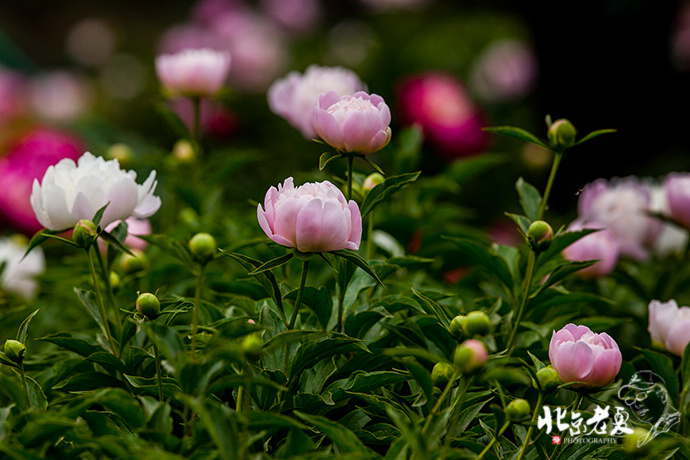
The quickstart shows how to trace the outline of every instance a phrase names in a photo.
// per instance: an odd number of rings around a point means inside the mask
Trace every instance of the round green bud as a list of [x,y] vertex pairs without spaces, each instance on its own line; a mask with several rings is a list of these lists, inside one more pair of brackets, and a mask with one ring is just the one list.
[[10,339],[5,342],[3,350],[8,359],[12,361],[17,364],[21,364],[24,359],[26,352],[26,348],[24,344],[16,340],[12,340]]
[[132,274],[146,269],[149,265],[149,260],[145,253],[136,249],[131,249],[132,254],[125,253],[121,255],[118,263],[120,268],[124,274]]
[[541,252],[546,250],[550,246],[553,239],[553,231],[550,225],[546,222],[542,220],[539,220],[532,222],[528,229],[527,238],[530,245],[535,252]]
[[576,131],[574,127],[570,121],[566,119],[559,119],[552,123],[548,130],[548,139],[551,144],[551,146],[560,151],[564,150],[570,147],[575,143]]
[[139,312],[144,316],[150,320],[155,320],[160,314],[160,303],[158,298],[154,294],[150,293],[143,293],[138,296],[136,303],[136,307]]
[[525,399],[517,398],[508,404],[505,409],[506,414],[508,418],[511,422],[517,422],[526,420],[531,417],[531,409],[529,403]]
[[643,455],[647,453],[649,445],[648,441],[650,440],[650,434],[648,430],[642,427],[634,427],[633,432],[625,435],[622,443],[622,447],[625,452],[630,454]]
[[189,242],[189,248],[195,260],[196,260],[200,263],[204,264],[210,261],[216,253],[217,247],[216,241],[214,237],[207,233],[198,233],[193,236]]
[[462,315],[458,315],[451,320],[449,327],[449,332],[456,340],[460,339],[463,335],[463,324],[466,317]]
[[109,275],[109,280],[111,288],[115,289],[119,288],[121,280],[119,275],[115,272],[111,271]]
[[454,367],[450,363],[440,362],[435,364],[432,370],[431,374],[432,384],[437,387],[445,387],[449,382],[454,372]]
[[462,323],[462,328],[467,337],[472,337],[476,335],[485,335],[489,333],[491,328],[491,322],[488,316],[483,311],[473,311],[466,315]]
[[193,163],[196,157],[196,153],[194,148],[191,142],[185,139],[181,139],[174,144],[172,152],[175,159],[176,159],[182,164],[188,164]]
[[252,358],[258,358],[261,354],[263,347],[263,342],[261,338],[260,332],[255,332],[245,336],[242,341],[242,349],[246,354],[248,356]]
[[384,182],[385,178],[379,173],[373,173],[367,177],[364,182],[362,188],[363,194],[367,194],[376,186]]
[[463,373],[467,374],[481,367],[486,362],[488,353],[483,343],[475,339],[470,339],[457,346],[454,355],[454,365]]
[[79,247],[88,248],[94,244],[98,235],[98,231],[96,225],[92,221],[85,219],[81,219],[74,227],[72,237],[73,242],[77,244]]
[[546,391],[550,391],[558,387],[562,382],[558,375],[558,372],[550,365],[539,370],[536,374],[537,378],[540,388]]

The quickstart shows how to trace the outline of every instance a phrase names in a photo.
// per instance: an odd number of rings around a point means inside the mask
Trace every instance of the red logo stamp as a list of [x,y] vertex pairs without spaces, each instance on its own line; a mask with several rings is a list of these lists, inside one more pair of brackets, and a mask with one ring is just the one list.
[[552,444],[555,445],[560,445],[562,440],[561,437],[562,436],[554,435],[556,436],[552,436]]

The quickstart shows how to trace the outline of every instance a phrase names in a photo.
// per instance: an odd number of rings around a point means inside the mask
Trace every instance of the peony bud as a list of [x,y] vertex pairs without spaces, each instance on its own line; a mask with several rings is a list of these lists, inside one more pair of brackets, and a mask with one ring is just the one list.
[[576,131],[574,127],[570,121],[566,119],[559,119],[552,123],[548,130],[548,139],[552,146],[558,151],[563,151],[571,146],[575,143]]
[[204,264],[210,261],[216,253],[217,245],[214,237],[207,233],[198,233],[193,236],[189,242],[189,248],[194,258],[200,263]]
[[452,377],[454,372],[454,368],[450,363],[440,362],[435,364],[432,370],[431,375],[432,382],[435,387],[445,387],[449,382]]
[[556,388],[562,383],[560,379],[556,370],[552,366],[548,366],[539,370],[536,374],[537,378],[540,388],[546,391],[549,391]]
[[511,422],[517,422],[529,419],[531,415],[531,409],[529,403],[525,399],[517,398],[509,403],[506,407],[505,411],[508,418]]
[[119,275],[115,272],[111,271],[109,275],[109,280],[110,284],[113,289],[117,289],[120,285],[121,280]]
[[489,333],[491,328],[491,323],[489,318],[483,311],[473,311],[466,315],[462,323],[462,329],[466,336],[471,337],[478,335],[485,335]]
[[17,364],[21,364],[24,359],[26,353],[26,349],[25,345],[18,341],[9,339],[5,341],[4,348],[4,352],[8,359],[12,361]]
[[469,373],[482,366],[487,361],[487,351],[483,343],[475,339],[470,339],[457,346],[454,355],[454,365],[464,373]]
[[132,255],[126,253],[122,254],[119,260],[119,266],[124,274],[132,274],[144,270],[149,267],[149,262],[148,258],[145,253],[139,250],[135,249],[131,249]]
[[150,293],[143,293],[138,296],[136,302],[136,307],[139,312],[144,316],[150,320],[155,320],[160,314],[160,303],[158,298],[154,294]]
[[243,338],[242,343],[242,348],[246,355],[252,358],[258,358],[260,355],[263,348],[263,342],[261,336],[259,332],[255,332],[247,335]]
[[83,219],[79,221],[74,227],[72,239],[79,247],[88,248],[94,244],[98,236],[98,231],[96,225],[91,220]]
[[542,220],[538,220],[531,223],[527,233],[527,238],[530,245],[535,252],[542,252],[549,248],[553,239],[553,231],[550,225],[546,222]]
[[456,340],[461,338],[463,335],[463,328],[462,328],[465,318],[463,315],[458,315],[451,320],[449,328],[450,333]]
[[370,191],[376,186],[384,182],[385,178],[379,173],[373,173],[366,178],[362,187],[363,191],[365,195]]

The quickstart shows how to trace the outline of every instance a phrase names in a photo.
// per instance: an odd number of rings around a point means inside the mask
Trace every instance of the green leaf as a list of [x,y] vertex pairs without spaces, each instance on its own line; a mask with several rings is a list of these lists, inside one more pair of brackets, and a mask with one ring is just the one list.
[[497,127],[489,127],[481,128],[485,131],[502,135],[518,139],[524,141],[529,142],[549,150],[551,150],[550,146],[531,133],[523,129],[510,126],[501,126]]
[[417,180],[421,172],[419,170],[418,172],[402,174],[397,176],[390,177],[374,187],[367,195],[360,208],[361,215],[363,219],[378,205],[406,185]]
[[376,164],[370,160],[368,156],[364,155],[357,155],[365,161],[377,171],[375,172],[377,172],[383,176],[385,176],[385,172]]
[[600,129],[602,130],[597,130],[590,133],[585,136],[575,143],[574,145],[578,145],[607,133],[614,133],[618,131],[615,129]]
[[69,432],[73,428],[77,426],[77,421],[60,417],[50,414],[46,414],[35,420],[30,420],[23,428],[17,438],[20,443],[26,447],[32,447],[47,443],[52,443]]
[[36,339],[39,341],[45,341],[56,345],[85,357],[87,357],[95,353],[104,352],[106,351],[98,345],[88,342],[87,340],[73,337],[69,334],[64,332],[59,332],[48,336]]
[[23,344],[25,344],[27,337],[29,324],[33,317],[38,313],[39,309],[37,309],[26,318],[21,324],[18,330],[16,340]]
[[309,415],[295,410],[294,414],[316,427],[332,441],[337,447],[340,454],[346,454],[350,453],[357,454],[366,454],[368,458],[381,458],[365,446],[357,436],[350,430],[338,423],[321,416],[315,415]]
[[27,375],[26,380],[28,387],[30,400],[33,407],[37,408],[41,410],[46,410],[48,405],[48,401],[42,388],[33,378]]
[[25,257],[31,250],[40,245],[49,239],[49,235],[56,235],[65,231],[68,229],[56,231],[53,230],[43,229],[35,233],[32,237],[29,243],[26,251],[23,257]]
[[[332,314],[333,306],[333,300],[329,289],[324,286],[317,288],[313,286],[305,286],[302,297],[302,303],[312,309],[316,316],[319,323],[323,329],[327,329]],[[293,300],[297,297],[298,292],[297,288],[284,297]]]
[[348,249],[333,251],[328,252],[331,254],[344,259],[352,263],[363,270],[378,282],[381,286],[385,288],[385,286],[378,276],[373,270],[366,260],[353,251]]
[[[68,239],[58,236],[58,234],[64,232],[64,231],[55,232],[51,231],[44,231],[42,236],[46,239],[42,241],[44,241],[48,239],[52,239],[60,241],[74,247],[82,249],[81,248],[81,247],[75,243],[75,242],[70,239]],[[30,250],[27,250],[27,254],[28,252]],[[32,247],[31,245],[30,243],[30,247]]]
[[517,181],[515,185],[519,195],[521,205],[528,219],[533,222],[538,219],[539,210],[542,198],[539,192],[535,187],[528,183],[521,177]]
[[319,170],[323,170],[328,163],[332,160],[339,157],[343,156],[341,152],[336,151],[332,151],[330,152],[326,152],[321,155],[319,159]]
[[105,334],[105,323],[106,319],[102,317],[101,312],[93,291],[85,290],[75,287],[74,290],[84,306],[88,312],[97,324],[103,331]]
[[452,241],[465,254],[470,257],[475,264],[480,266],[485,270],[487,274],[495,278],[503,284],[508,290],[512,290],[514,283],[510,270],[503,258],[491,253],[487,247],[475,241],[468,239],[444,236],[443,238]]
[[103,206],[99,209],[97,211],[92,219],[93,224],[98,228],[99,227],[104,213],[110,202],[108,202]]
[[196,266],[195,262],[192,259],[187,247],[177,240],[166,235],[160,235],[153,234],[149,235],[140,235],[138,237],[149,243],[162,249],[166,253],[174,257],[188,267],[192,268]]
[[120,380],[100,372],[83,372],[85,373],[76,374],[54,386],[53,389],[58,389],[66,392],[81,391],[86,391],[112,387],[116,388],[125,386]]
[[445,308],[439,304],[415,289],[413,286],[411,289],[415,297],[417,298],[420,305],[425,311],[429,312],[429,309],[434,314],[439,321],[446,329],[449,327],[451,319],[450,315],[446,312]]
[[518,230],[523,237],[526,238],[531,221],[525,216],[506,212],[505,215],[515,222],[518,226]]
[[118,371],[124,373],[126,368],[123,362],[118,358],[111,353],[103,351],[99,351],[92,354],[86,357],[86,360],[99,364],[107,368]]
[[130,255],[135,256],[126,245],[112,234],[105,231],[102,231],[99,235],[99,237],[109,244],[117,248],[121,251]]
[[292,418],[270,412],[262,411],[251,411],[246,414],[249,422],[249,429],[256,430],[277,430],[282,428],[286,428],[302,430],[308,430],[308,427]]
[[456,182],[461,184],[489,170],[502,164],[507,163],[511,158],[505,154],[490,153],[473,157],[455,161],[446,169],[445,174],[452,178]]
[[[158,384],[157,377],[147,378],[123,374],[124,377],[129,384],[136,388],[146,391],[147,394],[158,397]],[[168,399],[174,399],[176,393],[181,390],[175,379],[168,377],[163,377],[162,380],[164,397]]]
[[641,351],[645,358],[651,366],[653,371],[661,377],[665,382],[666,388],[672,401],[677,401],[679,390],[679,384],[677,376],[674,369],[673,362],[668,356],[654,351],[635,347],[637,349]]
[[309,341],[301,344],[292,363],[290,371],[290,382],[304,370],[312,367],[323,359],[342,354],[349,353],[371,353],[364,344],[362,340],[349,337],[342,334],[332,333],[329,336],[316,340]]
[[286,264],[288,262],[293,258],[293,254],[294,253],[290,252],[286,254],[268,261],[247,274],[253,276],[274,269]]

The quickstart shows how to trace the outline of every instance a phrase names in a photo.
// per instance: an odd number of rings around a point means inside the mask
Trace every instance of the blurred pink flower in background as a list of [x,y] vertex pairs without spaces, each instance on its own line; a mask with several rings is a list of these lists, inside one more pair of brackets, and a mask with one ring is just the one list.
[[202,49],[186,49],[174,54],[165,54],[157,56],[155,62],[156,72],[165,90],[174,95],[179,95],[205,97],[213,96],[221,89],[224,84],[230,69],[231,58],[229,53],[216,51],[208,48]]
[[391,119],[391,113],[383,98],[375,94],[368,94],[362,91],[349,95],[340,96],[333,90],[319,97],[317,105],[313,110],[313,125],[316,132],[326,143],[339,150],[346,152],[355,152],[366,154],[375,152],[386,146],[391,138],[391,130],[389,126]]
[[261,0],[260,4],[266,15],[289,32],[297,34],[304,34],[313,31],[321,21],[323,14],[323,9],[318,0]]
[[449,75],[441,73],[428,73],[410,78],[402,82],[397,91],[400,122],[406,125],[417,124],[421,127],[426,138],[435,150],[447,161],[483,152],[487,147],[488,135],[481,129],[485,124],[482,114],[475,106],[469,94],[460,81]]
[[653,246],[662,229],[662,222],[658,219],[648,216],[651,206],[651,187],[634,177],[610,181],[599,179],[586,185],[580,195],[578,203],[579,219],[583,220],[585,224],[591,221],[604,225],[612,234],[620,246],[621,255],[630,257],[640,260],[647,258],[649,249]]
[[295,71],[291,72],[283,78],[275,81],[268,89],[268,102],[271,110],[284,118],[307,138],[313,138],[315,134],[312,115],[320,95],[333,90],[338,96],[351,95],[358,91],[364,90],[364,85],[356,74],[350,70],[340,67],[323,67],[315,65],[310,65],[303,74]]
[[[200,125],[202,133],[207,134],[216,139],[227,139],[233,136],[237,131],[239,127],[239,121],[234,113],[218,101],[207,99],[201,100],[201,116]],[[170,101],[170,107],[180,118],[190,130],[193,129],[193,102],[188,98],[176,98]]]
[[431,3],[431,0],[360,0],[361,3],[373,10],[378,12],[390,10],[408,10],[421,8]]
[[5,265],[0,274],[0,290],[11,292],[22,297],[27,300],[31,300],[35,297],[38,287],[38,283],[35,278],[45,270],[45,258],[42,249],[39,247],[34,248],[30,253],[26,254],[28,247],[28,243],[22,235],[16,235],[9,237],[0,238],[0,266]]
[[575,382],[581,382],[590,387],[603,387],[611,383],[619,372],[622,362],[622,355],[616,342],[606,333],[594,333],[587,327],[570,323],[557,332],[553,331],[549,347],[549,358],[553,367],[557,372],[560,378],[564,383]]
[[13,71],[0,66],[0,122],[5,123],[18,116],[23,115],[26,111],[26,96],[25,92],[27,80],[25,76],[19,72]]
[[31,207],[30,198],[33,180],[42,178],[49,166],[57,164],[61,160],[65,158],[76,160],[84,150],[81,142],[75,137],[52,129],[40,128],[34,130],[20,138],[7,156],[0,158],[0,213],[12,227],[24,233],[32,234],[41,229],[42,225],[38,221]]
[[686,229],[690,229],[690,173],[671,173],[666,176],[664,183],[664,189],[666,193],[668,208],[671,218],[683,225]]
[[358,250],[361,241],[362,223],[360,211],[355,201],[347,201],[341,190],[328,181],[308,183],[295,187],[292,176],[276,187],[270,187],[266,194],[263,208],[260,203],[257,208],[257,215],[260,226],[269,238],[278,244],[304,252],[323,252],[347,249]]
[[592,265],[576,272],[580,276],[585,278],[605,276],[611,273],[614,269],[618,261],[620,253],[620,248],[618,243],[612,233],[601,224],[591,221],[586,223],[576,220],[568,227],[568,231],[572,232],[587,229],[600,229],[597,231],[589,234],[581,238],[565,248],[562,252],[564,258],[571,261],[578,261],[600,260]]
[[480,54],[473,67],[470,79],[470,83],[474,91],[482,98],[487,101],[498,102],[510,100],[525,96],[532,90],[535,84],[538,71],[536,58],[532,50],[524,43],[517,40],[506,39],[495,41]]
[[679,356],[683,356],[684,350],[688,343],[690,343],[690,307],[684,306],[679,308],[675,300],[671,300],[663,303],[657,300],[652,300],[649,304],[649,320],[648,331],[650,332],[651,340],[658,343],[667,350]]
[[[136,236],[142,236],[151,235],[152,229],[149,219],[142,219],[133,217],[129,217],[124,221],[127,225],[127,237],[125,238],[124,243],[128,248],[143,251],[147,246],[147,242]],[[107,225],[104,230],[107,232],[112,232],[122,221],[116,221]],[[99,238],[98,243],[100,251],[103,252],[106,250],[106,244],[103,240]]]
[[27,88],[29,101],[32,112],[42,119],[55,123],[63,123],[73,121],[83,116],[92,108],[94,99],[94,92],[90,82],[83,76],[62,70],[57,70],[37,75],[30,80]]
[[[686,246],[688,239],[688,230],[677,225],[662,221],[662,229],[651,250],[656,254],[663,256],[672,253],[681,253]],[[651,194],[652,198],[650,206],[650,211],[667,216],[671,216],[666,188],[662,185],[655,185],[651,187]]]

